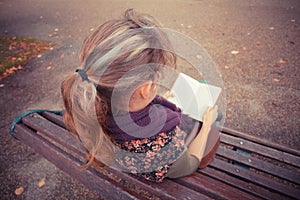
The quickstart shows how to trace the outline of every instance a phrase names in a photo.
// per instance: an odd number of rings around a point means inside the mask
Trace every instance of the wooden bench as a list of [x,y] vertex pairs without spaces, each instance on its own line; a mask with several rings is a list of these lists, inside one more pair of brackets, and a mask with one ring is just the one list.
[[129,174],[114,170],[108,167],[98,169],[91,167],[86,170],[79,169],[85,161],[85,152],[75,141],[64,127],[62,116],[47,112],[39,114],[35,113],[26,116],[14,127],[13,136],[31,147],[37,152],[53,163],[59,168],[82,183],[88,188],[96,193],[100,196],[106,199],[217,199],[270,199],[274,200],[291,199],[300,199],[300,152],[295,150],[226,128],[223,129],[221,135],[221,144],[216,157],[212,163],[205,169],[199,170],[190,176],[174,180],[166,179],[161,183],[150,182]]

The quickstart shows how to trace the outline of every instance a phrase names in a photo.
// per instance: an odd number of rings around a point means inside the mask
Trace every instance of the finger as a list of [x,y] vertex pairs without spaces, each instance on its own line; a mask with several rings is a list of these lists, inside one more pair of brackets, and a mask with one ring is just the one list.
[[213,108],[214,107],[208,106],[206,110],[207,111],[211,111]]
[[215,105],[213,108],[213,110],[218,110],[218,105]]

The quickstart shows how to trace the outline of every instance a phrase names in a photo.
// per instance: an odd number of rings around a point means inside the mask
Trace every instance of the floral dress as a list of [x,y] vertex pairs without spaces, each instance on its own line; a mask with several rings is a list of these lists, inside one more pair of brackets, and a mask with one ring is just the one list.
[[129,141],[115,140],[117,139],[111,139],[113,143],[116,147],[116,161],[120,169],[124,171],[132,173],[151,181],[160,182],[165,178],[168,171],[170,167],[183,153],[185,149],[184,141],[187,134],[177,126],[175,128],[169,131],[163,132],[148,138],[140,139],[133,139]]

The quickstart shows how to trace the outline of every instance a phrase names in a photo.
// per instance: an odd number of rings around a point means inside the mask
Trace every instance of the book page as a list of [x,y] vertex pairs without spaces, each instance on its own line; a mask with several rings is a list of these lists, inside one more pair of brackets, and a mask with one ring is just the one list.
[[167,99],[171,102],[177,105],[182,111],[182,113],[186,114],[195,119],[202,122],[203,115],[208,106],[214,106],[221,92],[221,88],[211,85],[205,83],[201,83],[185,74],[180,73],[173,86],[171,89],[173,96]]

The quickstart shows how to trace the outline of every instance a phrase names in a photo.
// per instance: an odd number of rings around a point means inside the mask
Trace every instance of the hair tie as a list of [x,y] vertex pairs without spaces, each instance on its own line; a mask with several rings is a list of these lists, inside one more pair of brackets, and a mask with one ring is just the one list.
[[88,76],[87,75],[85,71],[81,69],[76,69],[76,72],[79,73],[80,77],[81,75],[82,81],[88,81],[89,82]]

